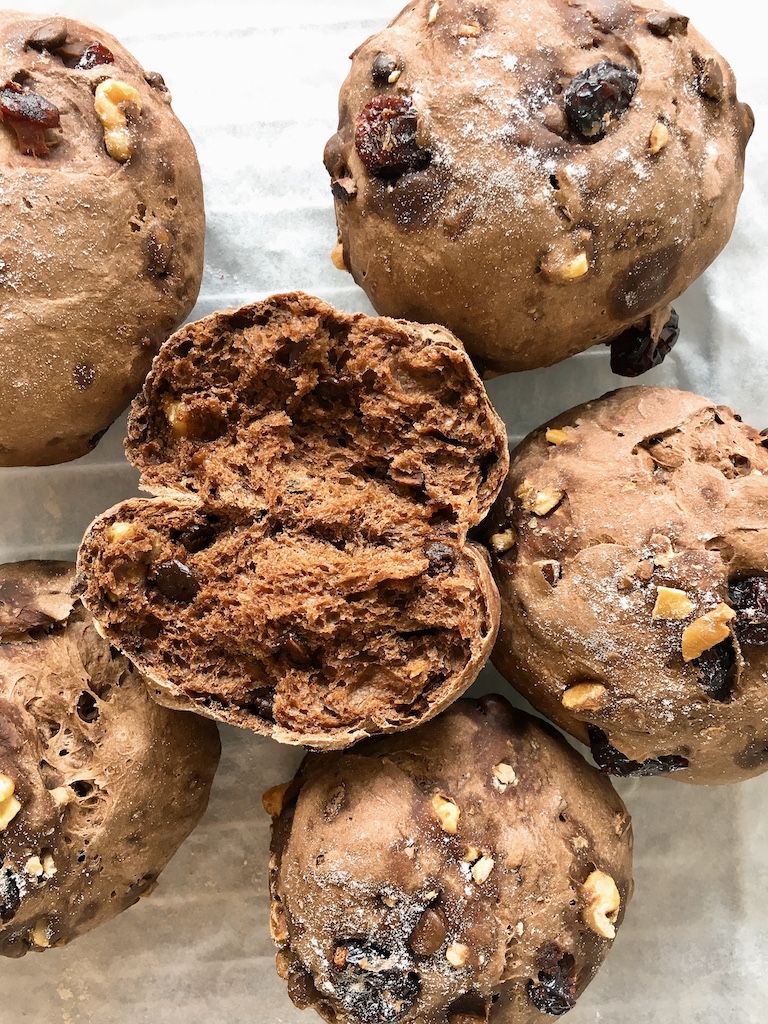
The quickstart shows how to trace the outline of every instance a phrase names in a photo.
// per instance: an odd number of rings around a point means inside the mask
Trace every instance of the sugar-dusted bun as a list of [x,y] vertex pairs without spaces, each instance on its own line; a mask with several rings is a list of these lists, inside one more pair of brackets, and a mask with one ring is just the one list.
[[631,870],[632,833],[627,811],[609,783],[546,724],[514,709],[495,694],[476,701],[460,700],[434,721],[404,734],[368,740],[347,752],[308,755],[292,783],[265,793],[265,806],[274,816],[271,878],[271,931],[280,949],[276,964],[297,1007],[311,1007],[334,1024],[375,1024],[380,1021],[426,1024],[539,1024],[570,1009],[606,957],[632,891]]
[[442,328],[341,313],[317,299],[294,292],[207,318],[182,329],[162,348],[129,422],[128,453],[155,499],[129,501],[98,517],[84,538],[79,557],[80,589],[105,634],[154,681],[156,698],[273,736],[284,742],[343,748],[368,734],[410,727],[435,714],[469,686],[487,658],[498,628],[498,599],[483,548],[466,540],[467,530],[481,520],[497,495],[508,465],[505,431],[460,343]]
[[502,625],[493,658],[498,668],[537,708],[586,743],[603,769],[618,775],[672,774],[676,780],[712,784],[749,778],[768,769],[768,443],[731,411],[694,394],[661,387],[625,388],[564,413],[529,435],[514,452],[508,480],[486,526],[502,603]]
[[194,305],[201,282],[205,225],[201,176],[193,143],[170,107],[171,98],[160,75],[146,72],[119,42],[99,28],[73,20],[5,11],[0,12],[0,162],[2,166],[1,233],[6,240],[0,264],[0,466],[45,465],[74,459],[87,453],[137,392],[162,341],[182,322]]
[[650,348],[660,355],[676,336],[669,304],[716,258],[730,236],[742,187],[744,153],[753,125],[751,110],[737,100],[735,81],[728,64],[683,16],[658,3],[537,0],[477,3],[472,0],[414,0],[385,29],[366,40],[353,54],[350,72],[340,91],[338,133],[326,144],[325,161],[332,181],[343,262],[380,314],[445,324],[489,370],[500,372],[544,366],[624,334],[613,353],[618,372],[633,374],[651,365]]
[[25,562],[0,566],[0,954],[12,957],[61,945],[117,915],[153,889],[158,875],[204,813],[221,748],[215,724],[197,716],[171,711],[153,702],[145,681],[129,661],[99,636],[88,613],[71,592],[75,566],[65,562]]

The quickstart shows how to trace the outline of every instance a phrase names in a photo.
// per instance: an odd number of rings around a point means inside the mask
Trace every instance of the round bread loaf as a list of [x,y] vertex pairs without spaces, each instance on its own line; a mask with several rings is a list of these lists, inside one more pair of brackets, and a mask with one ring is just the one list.
[[616,775],[674,774],[674,779],[708,784],[738,781],[768,769],[768,440],[726,408],[687,392],[656,387],[623,389],[564,413],[528,436],[514,452],[508,481],[484,527],[502,600],[502,624],[493,659],[497,667],[539,710],[584,742],[589,742],[599,767]]
[[297,1007],[311,1007],[333,1024],[378,1024],[384,1022],[435,1024],[539,1024],[570,1009],[607,955],[631,893],[632,830],[626,810],[610,784],[546,724],[514,709],[495,694],[476,701],[460,700],[435,720],[411,732],[366,741],[348,752],[308,755],[292,783],[265,793],[265,808],[274,815],[271,872],[271,931],[280,949],[276,964]]
[[204,235],[203,187],[193,143],[170,108],[170,95],[160,75],[146,72],[116,40],[94,25],[3,10],[0,15],[0,227],[6,242],[0,260],[0,466],[53,464],[86,454],[137,392],[162,341],[181,323],[193,306],[201,283]]
[[25,562],[0,566],[0,954],[12,957],[59,946],[119,914],[153,889],[157,876],[203,815],[221,749],[216,725],[198,716],[169,711],[152,701],[146,683],[133,666],[98,635],[86,610],[71,593],[75,566],[65,562]]
[[481,3],[474,0],[415,0],[386,28],[358,47],[340,94],[338,133],[326,144],[325,161],[332,180],[340,242],[335,262],[346,266],[380,314],[445,324],[489,371],[501,372],[549,365],[600,342],[614,341],[614,371],[634,375],[660,360],[676,338],[677,325],[669,304],[713,261],[730,236],[742,187],[744,151],[754,123],[749,107],[738,102],[731,68],[682,16],[661,4],[575,0]]
[[444,329],[341,313],[319,300],[295,292],[203,319],[182,329],[164,345],[131,412],[127,455],[142,472],[142,486],[159,497],[125,502],[96,519],[86,534],[79,555],[79,589],[106,636],[152,679],[157,699],[291,742],[343,748],[368,734],[408,727],[437,713],[470,685],[490,653],[498,623],[498,598],[483,547],[466,542],[467,529],[482,520],[502,485],[508,464],[506,433],[460,343]]

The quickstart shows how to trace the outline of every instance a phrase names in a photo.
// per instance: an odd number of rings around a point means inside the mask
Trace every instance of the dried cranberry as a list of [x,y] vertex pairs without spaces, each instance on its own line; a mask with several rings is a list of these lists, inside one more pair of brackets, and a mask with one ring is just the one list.
[[565,113],[571,130],[586,140],[596,141],[603,137],[609,126],[620,118],[629,106],[639,80],[639,74],[631,68],[608,60],[604,60],[589,67],[573,78],[564,92]]
[[576,1003],[576,979],[573,973],[576,961],[572,955],[561,950],[557,943],[547,943],[537,953],[538,983],[531,979],[527,982],[527,994],[529,999],[539,1011],[554,1016],[559,1016],[569,1011]]
[[732,695],[735,678],[736,655],[731,638],[729,638],[706,651],[698,658],[693,663],[697,670],[699,681],[712,698],[718,701],[727,701]]
[[393,955],[380,945],[357,938],[341,939],[337,944],[333,961],[334,973],[333,982],[336,994],[343,1006],[362,1024],[387,1024],[398,1021],[408,1013],[419,995],[420,985],[418,974],[403,963],[403,958]]
[[379,95],[369,102],[358,115],[355,125],[355,147],[366,169],[374,176],[384,178],[395,178],[409,171],[422,169],[429,164],[432,155],[417,143],[418,117],[411,98]]
[[48,154],[50,150],[45,138],[45,129],[58,127],[60,123],[60,115],[57,107],[27,87],[23,87],[14,82],[7,82],[0,90],[0,118],[6,121],[15,131],[20,151],[24,154],[40,157]]
[[636,327],[629,328],[611,342],[610,368],[613,373],[627,377],[635,377],[662,363],[679,338],[679,317],[673,309],[670,318],[663,327],[657,340],[653,341],[649,327],[640,328]]
[[592,755],[598,767],[603,773],[623,777],[656,776],[686,769],[690,763],[685,757],[673,754],[663,755],[640,762],[631,759],[610,744],[607,735],[597,727],[589,725],[588,730]]
[[741,643],[768,644],[768,576],[755,575],[732,581],[729,587],[729,599],[737,614],[735,622],[735,632]]
[[151,579],[158,591],[170,600],[179,603],[189,603],[196,597],[199,590],[199,582],[196,574],[191,568],[178,560],[173,559],[158,563],[154,569]]
[[86,47],[82,55],[75,65],[75,68],[81,70],[89,70],[97,66],[114,63],[114,56],[108,48],[99,43],[92,43]]

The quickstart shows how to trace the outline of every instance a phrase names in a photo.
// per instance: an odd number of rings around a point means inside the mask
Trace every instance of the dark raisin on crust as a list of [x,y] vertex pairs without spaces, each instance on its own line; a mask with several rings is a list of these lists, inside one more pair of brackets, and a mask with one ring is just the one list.
[[706,651],[693,662],[697,669],[699,681],[704,689],[708,692],[713,699],[723,702],[731,698],[735,681],[736,655],[732,640],[729,638]]
[[564,93],[565,111],[571,131],[586,141],[597,141],[603,137],[610,126],[620,119],[630,104],[639,80],[639,75],[634,69],[608,60],[604,60],[587,68],[572,79]]
[[377,943],[358,938],[339,939],[333,958],[334,986],[337,996],[344,1007],[355,1015],[360,1024],[389,1024],[400,1020],[406,1015],[417,999],[420,989],[418,974],[409,968],[402,957],[394,955]]
[[425,168],[430,163],[431,154],[417,143],[418,117],[416,109],[411,98],[379,95],[369,102],[358,115],[355,124],[355,147],[365,167],[373,176],[383,178],[396,178],[407,172]]
[[760,575],[752,575],[731,581],[729,588],[729,600],[736,612],[735,630],[739,643],[768,644],[768,576]]
[[639,762],[631,759],[610,744],[607,735],[596,726],[588,725],[588,730],[592,755],[601,772],[621,777],[631,777],[652,776],[670,773],[686,769],[690,763],[684,756],[673,754],[662,755]]
[[615,338],[610,344],[611,349],[610,366],[613,373],[627,377],[636,377],[661,364],[679,339],[679,316],[673,309],[670,318],[662,329],[657,340],[653,340],[650,326],[642,327],[631,327]]
[[576,1003],[576,979],[573,973],[576,961],[572,955],[564,951],[553,941],[542,946],[537,955],[538,981],[529,978],[526,989],[529,1000],[543,1013],[554,1016],[559,1016],[569,1011]]

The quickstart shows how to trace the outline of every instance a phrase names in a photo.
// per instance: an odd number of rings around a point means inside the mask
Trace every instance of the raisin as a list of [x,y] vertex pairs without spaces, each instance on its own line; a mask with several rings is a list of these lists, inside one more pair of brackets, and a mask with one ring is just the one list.
[[431,160],[431,154],[417,143],[418,116],[411,98],[379,95],[369,102],[359,114],[355,124],[355,147],[366,169],[374,176],[389,179],[398,177],[406,172],[425,168]]
[[739,641],[743,643],[764,644],[768,643],[768,576],[755,575],[732,581],[729,586],[729,600],[736,612],[735,631]]
[[371,68],[371,77],[373,82],[377,85],[386,85],[394,74],[401,69],[396,59],[390,55],[383,53],[379,53],[373,60]]
[[420,985],[418,974],[380,945],[357,938],[339,940],[333,958],[334,977],[333,981],[336,994],[345,1009],[354,1015],[359,1024],[389,1024],[400,1020],[408,1013],[419,995]]
[[425,553],[429,563],[429,570],[430,575],[437,575],[450,572],[455,568],[457,558],[455,550],[449,546],[440,542],[436,542],[429,545],[426,549]]
[[529,999],[539,1011],[554,1016],[559,1016],[567,1012],[574,1006],[577,997],[576,988],[576,979],[573,973],[576,961],[572,955],[563,951],[556,943],[550,942],[541,947],[537,955],[538,981],[529,978],[527,985],[527,994]]
[[58,127],[60,123],[60,115],[57,107],[27,87],[23,87],[14,82],[7,82],[0,90],[0,119],[5,120],[15,132],[21,153],[39,157],[47,155],[50,150],[45,138],[45,129]]
[[157,563],[154,569],[151,579],[159,592],[168,599],[177,603],[188,603],[194,600],[199,591],[199,582],[196,574],[190,567],[175,559]]
[[631,327],[612,340],[611,345],[610,367],[613,373],[627,377],[635,377],[662,363],[679,338],[679,317],[673,309],[670,317],[662,329],[657,340],[653,340],[649,327]]
[[209,547],[216,537],[216,528],[211,522],[204,522],[202,523],[193,523],[181,531],[178,538],[180,542],[189,553],[197,553]]
[[57,48],[66,42],[68,31],[67,21],[57,18],[45,23],[32,33],[26,40],[26,46],[39,51],[45,50],[50,51]]
[[598,767],[603,773],[623,777],[656,776],[686,769],[689,763],[685,757],[673,754],[663,755],[640,762],[631,759],[610,744],[607,735],[597,727],[588,724],[588,730],[592,755]]
[[75,68],[79,70],[89,70],[97,66],[114,63],[114,56],[108,48],[99,43],[92,43],[86,47],[80,58],[75,65]]
[[730,638],[705,651],[699,658],[692,661],[698,672],[699,682],[712,698],[718,701],[726,701],[731,697],[735,680],[735,674],[736,656],[732,641]]
[[571,130],[588,141],[597,141],[604,136],[608,128],[622,116],[630,104],[639,80],[639,74],[631,68],[608,60],[604,60],[589,67],[573,78],[565,91],[564,98],[566,116]]
[[272,687],[264,687],[252,692],[247,703],[242,705],[243,709],[255,714],[266,721],[274,721],[274,702],[275,692]]
[[21,895],[15,874],[9,868],[4,871],[0,872],[0,922],[5,923],[11,920],[19,908],[21,903]]

